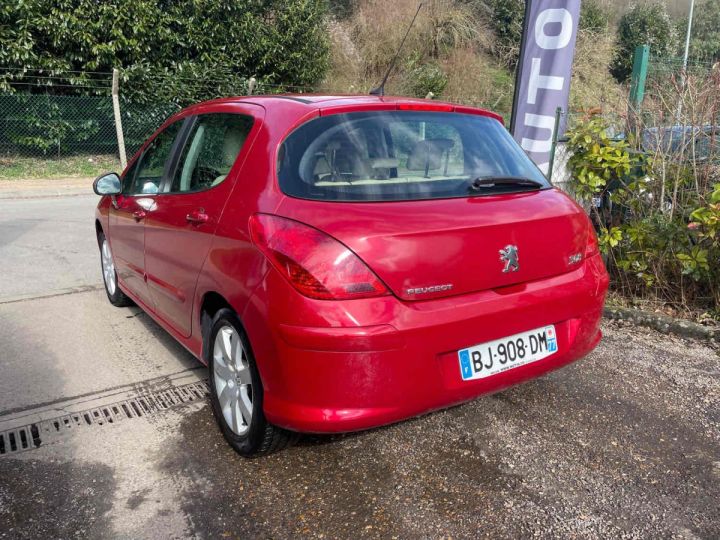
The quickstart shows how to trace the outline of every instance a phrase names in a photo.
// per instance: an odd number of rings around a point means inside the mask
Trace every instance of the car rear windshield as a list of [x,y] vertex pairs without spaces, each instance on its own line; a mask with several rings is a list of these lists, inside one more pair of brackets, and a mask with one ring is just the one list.
[[[337,201],[377,201],[467,197],[476,193],[470,188],[477,178],[510,178],[529,179],[548,187],[548,181],[497,120],[484,116],[454,113],[407,111],[385,111],[336,114],[318,118],[304,124],[291,133],[281,145],[278,155],[278,176],[281,189],[287,195],[307,199]],[[498,190],[505,192],[524,189],[507,183]]]

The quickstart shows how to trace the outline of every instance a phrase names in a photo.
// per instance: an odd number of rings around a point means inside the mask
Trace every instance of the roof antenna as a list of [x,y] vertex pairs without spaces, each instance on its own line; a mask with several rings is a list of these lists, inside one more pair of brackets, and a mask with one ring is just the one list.
[[381,83],[378,87],[372,89],[369,93],[370,95],[385,96],[385,85],[390,74],[401,51],[407,37],[423,5],[424,4],[420,3],[414,16],[408,28],[394,57],[391,62],[385,75]]

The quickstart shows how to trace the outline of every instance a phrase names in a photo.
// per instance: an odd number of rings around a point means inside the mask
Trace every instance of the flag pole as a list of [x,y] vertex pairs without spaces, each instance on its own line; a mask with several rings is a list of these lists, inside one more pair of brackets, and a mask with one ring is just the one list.
[[523,53],[526,44],[527,26],[529,24],[530,10],[532,0],[525,0],[525,7],[522,32],[518,56],[518,60],[516,64],[515,81],[512,107],[509,131],[514,137],[517,120],[517,107],[520,89],[520,77],[523,70]]

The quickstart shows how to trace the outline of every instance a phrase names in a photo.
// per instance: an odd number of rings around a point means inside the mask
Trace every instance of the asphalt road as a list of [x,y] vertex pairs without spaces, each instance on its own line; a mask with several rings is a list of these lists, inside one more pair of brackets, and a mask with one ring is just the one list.
[[30,297],[65,292],[78,287],[100,285],[97,260],[89,255],[95,250],[93,211],[98,198],[94,196],[79,196],[75,197],[16,199],[0,199],[2,229],[0,233],[0,267],[2,271],[0,285],[0,302],[26,296]]
[[720,355],[709,345],[615,323],[604,325],[605,337],[598,349],[583,361],[522,386],[454,408],[381,429],[339,437],[303,437],[295,447],[266,458],[246,461],[233,453],[222,440],[204,398],[158,407],[141,415],[53,430],[53,421],[141,396],[178,392],[204,378],[205,371],[137,308],[115,309],[107,303],[102,290],[92,220],[95,197],[78,196],[0,201],[0,432],[29,425],[40,426],[37,448],[0,454],[0,538],[456,538],[499,537],[594,538],[720,538]]

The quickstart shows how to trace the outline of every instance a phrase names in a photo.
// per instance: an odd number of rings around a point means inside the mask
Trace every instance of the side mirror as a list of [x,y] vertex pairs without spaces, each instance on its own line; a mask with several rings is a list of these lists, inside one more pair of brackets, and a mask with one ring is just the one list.
[[120,178],[116,173],[110,172],[112,173],[106,173],[97,177],[94,181],[93,186],[93,190],[96,194],[101,196],[110,195],[117,195],[121,193],[122,189]]

